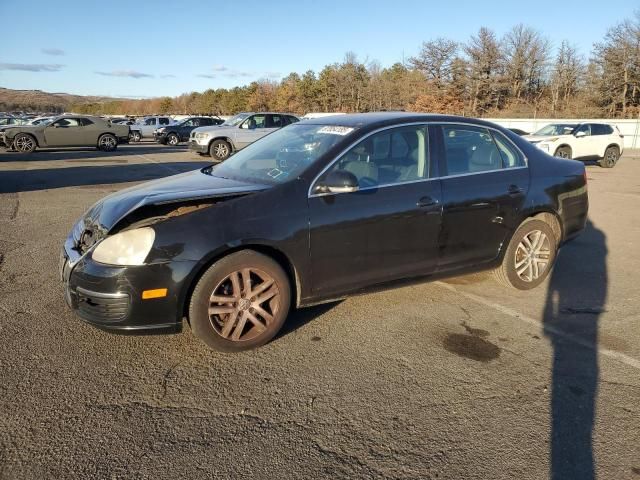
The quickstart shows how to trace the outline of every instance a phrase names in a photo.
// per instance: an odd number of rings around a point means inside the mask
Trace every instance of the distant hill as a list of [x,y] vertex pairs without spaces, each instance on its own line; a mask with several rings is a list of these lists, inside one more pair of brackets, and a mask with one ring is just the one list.
[[0,111],[25,111],[48,112],[64,112],[70,105],[80,103],[104,102],[114,100],[121,100],[113,97],[91,96],[85,96],[62,93],[51,93],[38,90],[16,90],[0,87]]

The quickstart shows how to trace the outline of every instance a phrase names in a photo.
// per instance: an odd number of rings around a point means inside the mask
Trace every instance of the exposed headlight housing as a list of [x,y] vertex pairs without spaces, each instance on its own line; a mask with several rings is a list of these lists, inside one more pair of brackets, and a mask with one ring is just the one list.
[[98,262],[111,265],[128,266],[143,265],[155,239],[155,232],[150,226],[122,232],[106,238],[95,249],[92,254],[92,259]]

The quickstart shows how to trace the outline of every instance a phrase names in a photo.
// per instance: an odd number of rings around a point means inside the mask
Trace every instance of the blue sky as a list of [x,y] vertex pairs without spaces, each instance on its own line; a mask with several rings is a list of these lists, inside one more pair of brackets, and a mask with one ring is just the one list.
[[32,1],[0,0],[3,38],[0,49],[0,87],[83,94],[140,97],[171,95],[214,88],[243,85],[260,78],[278,78],[294,71],[301,73],[309,69],[318,71],[327,64],[341,61],[346,51],[354,51],[361,60],[377,60],[385,67],[417,53],[422,41],[441,36],[463,41],[485,25],[500,35],[516,24],[523,23],[541,31],[556,45],[566,38],[588,56],[593,43],[600,40],[610,26],[630,16],[640,5],[632,0],[584,1],[489,1],[366,0],[230,1],[98,0]]

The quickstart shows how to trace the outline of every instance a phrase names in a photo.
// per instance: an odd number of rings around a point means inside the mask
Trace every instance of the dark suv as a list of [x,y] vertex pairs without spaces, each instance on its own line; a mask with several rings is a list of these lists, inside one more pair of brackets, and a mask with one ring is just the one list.
[[154,133],[154,137],[157,143],[175,145],[183,141],[188,141],[191,131],[197,127],[206,126],[214,126],[222,124],[225,121],[219,118],[205,117],[191,117],[179,123],[159,128]]

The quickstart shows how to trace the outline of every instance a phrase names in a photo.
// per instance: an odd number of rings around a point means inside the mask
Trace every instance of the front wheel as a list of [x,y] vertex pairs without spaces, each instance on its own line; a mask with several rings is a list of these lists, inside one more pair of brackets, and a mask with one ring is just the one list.
[[223,140],[216,140],[211,143],[209,150],[209,153],[211,157],[220,162],[226,160],[230,156],[231,152],[231,145],[227,142]]
[[570,147],[566,146],[562,146],[557,149],[554,154],[555,157],[570,159],[572,158],[572,151]]
[[173,133],[169,135],[168,136],[166,141],[168,145],[174,146],[178,145],[179,141],[180,141],[178,136],[175,134]]
[[13,141],[13,148],[17,151],[23,153],[30,153],[34,151],[36,147],[36,143],[35,138],[30,135],[26,134],[17,134]]
[[130,141],[137,142],[139,142],[141,139],[141,133],[138,131],[132,131],[129,135],[129,137]]
[[496,277],[500,283],[521,290],[528,290],[534,288],[542,283],[553,267],[557,251],[558,241],[552,229],[546,222],[536,219],[531,219],[524,222],[515,232],[506,251],[502,265],[495,270]]
[[604,156],[598,163],[601,167],[606,168],[613,168],[616,164],[620,156],[620,152],[619,148],[615,146],[611,146],[606,149]]
[[99,137],[98,142],[98,148],[103,151],[110,152],[116,150],[117,146],[117,140],[115,136],[111,134],[104,134]]
[[277,262],[266,256],[251,250],[244,250],[225,257],[213,264],[203,275],[198,282],[192,294],[189,310],[189,320],[193,333],[211,348],[226,352],[234,352],[255,348],[265,344],[276,335],[284,323],[289,311],[291,299],[290,284],[286,274]]

